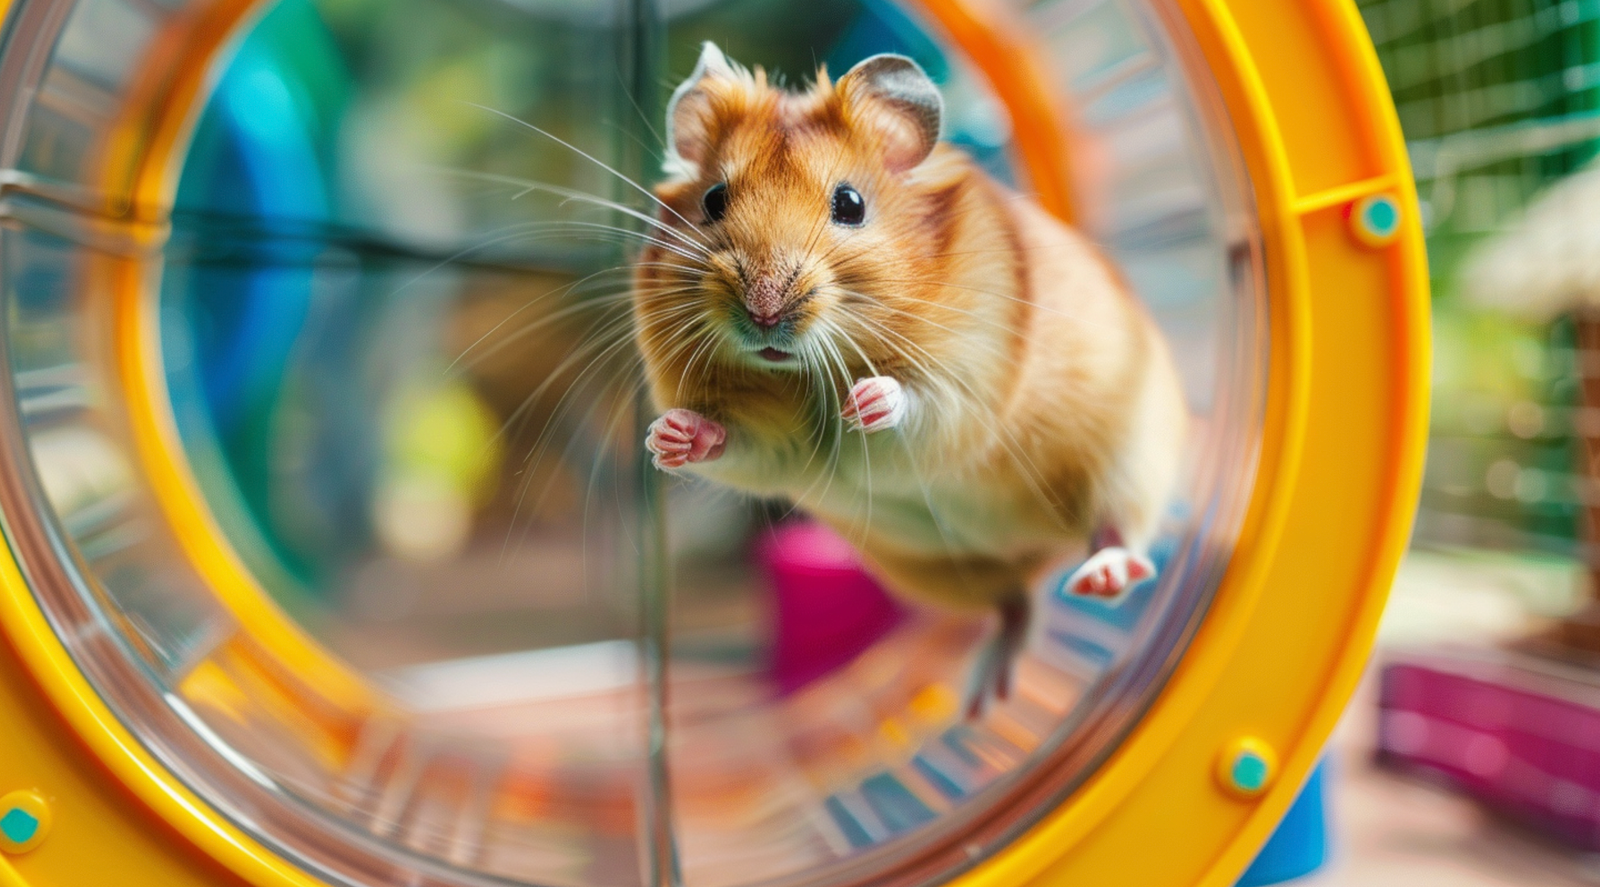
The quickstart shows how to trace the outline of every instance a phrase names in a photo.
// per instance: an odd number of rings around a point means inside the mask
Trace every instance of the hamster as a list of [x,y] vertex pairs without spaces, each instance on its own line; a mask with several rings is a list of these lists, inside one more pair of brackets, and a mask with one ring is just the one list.
[[833,82],[824,69],[804,92],[776,88],[759,67],[747,71],[707,42],[694,73],[674,92],[668,109],[666,178],[654,190],[661,209],[635,267],[632,304],[636,340],[656,410],[645,444],[659,469],[689,472],[754,496],[786,498],[851,541],[887,589],[914,602],[998,613],[999,626],[973,676],[969,714],[1008,694],[1012,660],[1024,644],[1030,619],[1029,589],[1050,567],[1084,559],[1066,582],[1070,593],[1111,598],[1156,572],[1146,553],[1177,478],[1188,413],[1166,341],[1110,263],[1084,237],[985,174],[964,152],[938,141],[943,99],[917,64],[897,54],[870,57]]

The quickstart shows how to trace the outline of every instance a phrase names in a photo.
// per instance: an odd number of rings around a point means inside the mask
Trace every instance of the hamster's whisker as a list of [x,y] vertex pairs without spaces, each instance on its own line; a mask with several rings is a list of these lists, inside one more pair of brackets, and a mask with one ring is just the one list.
[[[654,147],[647,145],[630,130],[623,127],[620,124],[608,121],[609,126],[616,131],[633,137],[634,141],[647,151],[654,150],[665,150],[669,148],[665,139],[645,113],[625,81],[620,66],[617,70],[617,84],[639,117],[646,130],[656,140]],[[665,87],[669,90],[673,85],[662,81],[658,86]]]
[[[824,339],[824,352],[830,364],[837,367],[839,372],[839,386],[833,390],[839,392],[839,401],[830,412],[836,429],[834,450],[835,454],[835,475],[844,456],[843,450],[849,438],[848,431],[842,412],[842,403],[848,397],[853,384],[852,374],[846,365],[844,357],[837,347],[837,343],[829,339]],[[855,541],[858,547],[865,544],[867,536],[867,523],[863,523],[860,537]],[[867,446],[867,435],[864,431],[860,436],[863,446]],[[870,485],[870,464],[865,464],[864,468]],[[868,503],[868,523],[870,520],[870,497]]]
[[[527,301],[490,328],[471,343],[445,368],[444,372],[449,373],[469,353],[486,339],[490,337],[511,320],[524,311],[546,298],[554,294],[567,292],[578,285],[581,280],[554,290],[549,290]],[[595,276],[603,272],[595,272]]]
[[646,348],[660,348],[663,352],[661,356],[664,364],[677,364],[687,351],[689,355],[688,360],[676,373],[680,395],[689,380],[689,370],[709,338],[704,334],[710,326],[708,317],[696,311],[680,321],[672,328],[667,330],[651,329],[643,333]]
[[708,252],[704,243],[628,205],[586,192],[546,182],[499,174],[445,167],[430,167],[437,172],[475,180],[516,186],[521,188],[511,199],[516,200],[531,193],[544,193],[563,198],[563,204],[569,202],[579,202],[620,212],[674,237],[687,245],[704,252]]
[[[652,343],[652,347],[666,347],[668,356],[674,356],[694,344],[685,334],[697,327],[707,328],[713,319],[699,305],[687,304],[663,309],[656,309],[647,319],[653,317],[680,318],[671,329],[664,330],[652,328],[641,330],[640,334]],[[653,343],[658,339],[665,341],[658,345]]]
[[[612,439],[611,427],[618,415],[627,415],[628,411],[616,409],[627,393],[625,385],[621,390],[607,383],[598,396],[592,399],[590,407],[572,425],[576,432],[589,426],[596,410],[603,406],[610,406],[613,418],[603,429],[600,446],[586,450],[591,466],[590,481],[592,485]],[[521,471],[524,479],[519,489],[513,516],[502,550],[502,557],[510,543],[517,517],[527,505],[527,497],[538,468],[543,461],[542,452],[539,459]],[[552,471],[533,504],[534,513],[540,511],[560,475]],[[558,412],[552,414],[542,438],[554,431],[569,410],[565,396]],[[573,433],[564,448],[569,451],[580,435]],[[640,362],[636,359],[627,361],[622,370],[629,371]],[[532,528],[531,522],[523,527],[522,537],[524,541]],[[588,501],[586,497],[584,516],[586,522],[588,514]],[[549,440],[539,446],[542,451],[549,446]],[[615,379],[627,377],[619,374]],[[562,459],[569,458],[565,452]]]
[[[591,335],[582,342],[548,374],[544,381],[525,397],[523,401],[502,424],[490,442],[500,439],[523,416],[525,412],[541,399],[551,386],[563,380],[564,375],[581,360],[589,360],[589,366],[594,365],[592,350],[604,344],[606,352],[628,341],[627,337],[619,335],[608,343],[606,337],[610,330],[621,325],[627,318],[618,318],[600,330],[601,336]],[[584,374],[580,372],[579,376],[568,383],[568,394]],[[554,419],[553,415],[547,427]]]
[[[1033,309],[1081,323],[1091,323],[1095,322],[1074,313],[1051,308],[1034,301],[983,288],[959,285],[928,278],[874,278],[875,282],[884,283],[920,284],[935,287],[943,287],[973,292],[1028,306]],[[918,299],[910,295],[896,294],[901,297],[925,302],[929,304],[940,304],[924,299]],[[1106,324],[1098,324],[1105,328]]]
[[[704,346],[705,330],[697,324],[678,332],[678,343],[669,348],[663,349],[665,360],[675,364],[682,364],[683,368],[677,372],[675,382],[681,395],[684,386],[688,384],[687,360],[693,360],[700,348]],[[695,335],[688,335],[691,331]]]
[[[580,314],[587,310],[603,310],[620,305],[630,305],[633,301],[635,292],[644,292],[656,296],[672,294],[673,290],[621,290],[610,293],[586,296],[584,300],[559,309],[515,329],[465,365],[475,367],[516,341],[551,324]],[[456,367],[476,348],[524,311],[546,298],[573,290],[581,280],[558,289],[546,292],[524,304],[476,339],[444,370],[448,372]],[[676,291],[687,292],[689,287],[678,287]],[[602,272],[597,272],[584,280],[595,277]]]
[[[700,307],[692,304],[682,304],[660,308],[640,309],[639,314],[642,321],[642,327],[656,327],[664,323],[675,322],[680,322],[700,312]],[[641,330],[641,332],[648,334],[648,330]],[[651,335],[652,339],[659,337]]]
[[922,258],[932,259],[955,258],[970,256],[1031,254],[1039,254],[1046,251],[1057,251],[1063,248],[1060,244],[1039,244],[1028,246],[1005,246],[981,249],[961,250],[954,250],[921,254]]
[[[880,309],[909,318],[913,322],[930,326],[951,334],[953,336],[961,336],[962,332],[931,319],[924,314],[889,305],[878,305]],[[1016,357],[1005,350],[1003,345],[995,343],[987,343],[979,353],[1005,363],[1015,363]],[[973,319],[995,327],[1003,331],[1009,332],[1013,329],[1006,324],[989,320],[977,315],[972,315]],[[857,318],[865,322],[867,318]]]
[[[590,590],[589,559],[587,552],[595,550],[588,545],[594,495],[601,478],[602,470],[619,436],[619,426],[633,415],[633,410],[628,408],[626,401],[619,397],[619,403],[613,403],[608,421],[603,425],[600,440],[591,457],[580,522],[580,551],[586,553],[580,559],[583,589]],[[618,516],[622,517],[619,485],[613,483],[613,491],[617,494]],[[547,482],[546,489],[535,504],[535,508],[539,508],[553,484]],[[629,526],[629,521],[624,518],[618,522],[623,527]]]
[[528,122],[509,114],[487,106],[466,102],[468,104],[518,124],[551,140],[589,161],[622,181],[677,218],[692,229],[692,224],[644,186],[604,162],[549,132]]
[[[876,307],[905,316],[915,321],[929,325],[956,336],[960,336],[961,332],[920,314],[875,300],[865,294],[837,287],[839,292],[860,297],[872,302]],[[926,300],[921,300],[898,293],[896,298],[902,298],[966,315],[976,320],[1008,332],[1013,329],[1009,325],[986,318],[976,313]],[[999,346],[991,344],[983,352],[1009,362],[1016,360]],[[865,321],[866,317],[854,317],[853,319]]]
[[[712,327],[712,334],[703,336],[686,363],[682,372],[683,378],[680,384],[687,382],[694,387],[702,387],[712,368],[711,357],[725,340],[726,333],[719,331],[716,327]],[[695,364],[703,358],[705,362],[701,368],[699,378],[695,377]]]
[[578,229],[605,233],[614,237],[631,238],[659,248],[692,263],[703,264],[709,253],[698,255],[689,251],[684,246],[663,240],[648,233],[619,226],[581,220],[560,220],[562,221],[545,223],[556,229]]
[[[1015,328],[1009,323],[985,317],[979,313],[938,302],[901,293],[896,293],[895,298],[966,316],[975,321],[1006,332],[1014,332]],[[962,333],[922,314],[894,306],[881,301],[874,301],[875,306],[883,310],[905,316],[919,323],[923,323],[957,336]],[[1015,362],[1016,356],[1007,353],[1002,346],[990,343],[984,352],[1006,362]],[[852,291],[842,291],[871,301],[871,297]]]
[[[464,352],[450,366],[464,365],[467,369],[474,369],[508,347],[533,334],[589,311],[603,312],[615,310],[628,304],[628,299],[611,297],[567,306],[528,322],[509,331],[492,344],[463,363],[468,353]],[[469,349],[477,346],[496,331],[502,328],[507,321],[503,321],[493,329],[480,337]]]
[[573,231],[588,233],[599,242],[622,243],[629,239],[653,244],[698,266],[704,261],[703,257],[687,252],[682,246],[661,240],[647,233],[627,228],[582,220],[544,220],[504,226],[484,233],[498,235],[474,243],[446,257],[397,289],[402,290],[445,266],[495,245],[523,238],[528,240],[553,239],[577,239]]
[[[814,431],[811,450],[800,469],[803,475],[817,459],[829,437],[825,424],[829,406],[828,383],[821,369],[816,343],[809,341],[802,342],[798,355],[802,363],[803,378],[810,382],[817,410],[823,418],[823,422],[817,424]],[[821,479],[820,477],[796,498],[796,508]]]
[[[998,436],[998,441],[1014,459],[1031,491],[1065,527],[1062,503],[1048,493],[1042,471],[1010,430],[1002,423],[990,423]],[[959,387],[960,391],[952,391],[966,408],[975,411],[982,411],[986,407],[980,395],[958,374],[944,372],[935,377],[927,366],[916,360],[889,341],[880,338],[885,347],[900,353],[901,357],[916,365],[929,378],[945,378]],[[894,330],[879,325],[879,332],[894,336],[930,359],[938,362],[926,349]],[[857,319],[870,323],[865,317]]]
[[393,289],[388,295],[394,296],[401,293],[442,269],[458,261],[490,247],[517,239],[539,229],[549,227],[549,222],[530,222],[505,226],[486,233],[499,235],[486,240],[482,240],[461,249],[441,259]]
[[676,318],[680,318],[672,329],[660,329],[656,324],[640,330],[641,335],[651,340],[665,339],[653,347],[685,347],[688,343],[683,341],[684,332],[697,326],[704,327],[714,322],[712,316],[704,310],[703,306],[691,303],[641,312],[643,319],[666,318],[669,322]]
[[[559,428],[563,426],[568,415],[577,401],[573,396],[584,388],[585,379],[598,368],[605,365],[611,354],[616,353],[626,339],[610,344],[599,354],[593,356],[589,363],[572,381],[557,403],[528,453],[522,460],[523,472],[526,479],[519,493],[518,511],[525,500],[528,486],[542,464]],[[591,400],[591,405],[574,427],[581,428],[588,424],[588,420],[607,398],[598,397]],[[629,359],[626,369],[638,363],[637,359]]]
[[[626,314],[633,301],[632,294],[625,291],[592,297],[581,303],[568,306],[514,328],[465,364],[469,368],[475,368],[501,351],[534,333],[592,311],[600,315],[591,325],[591,336],[606,314],[623,308],[624,313],[621,319],[629,320]],[[660,309],[656,313],[669,315],[687,309],[680,305],[676,308]],[[669,295],[671,291],[663,291],[657,295]],[[477,342],[483,342],[483,336]]]
[[[696,306],[689,305],[670,309],[664,309],[652,318],[674,324],[672,328],[664,330],[653,327],[643,333],[647,339],[664,339],[670,353],[689,347],[690,343],[685,340],[685,334],[696,327],[704,326],[705,320]],[[665,314],[670,310],[671,314]]]
[[[571,379],[565,379],[567,373],[580,363],[586,361],[585,369],[594,364],[596,358],[629,342],[625,333],[631,319],[624,315],[612,318],[597,327],[581,340],[559,364],[551,370],[545,379],[524,401],[525,407],[543,397],[553,384],[565,382],[569,391],[582,380],[583,372]],[[508,427],[520,414],[521,408],[504,423]]]
[[[842,390],[846,399],[852,386],[851,374],[844,364],[842,354],[838,351],[837,346],[831,339],[823,339],[825,365],[838,368],[839,388],[834,390]],[[831,410],[837,431],[834,439],[837,456],[834,462],[836,474],[843,457],[843,449],[849,438],[841,410]],[[870,464],[863,463],[868,492],[866,521],[860,524],[860,535],[851,542],[858,548],[864,547],[867,537],[867,527],[870,523]],[[864,431],[860,436],[865,454],[867,444],[867,436]],[[830,379],[834,375],[830,369]]]
[[[838,341],[842,339],[854,349],[861,358],[870,374],[876,376],[881,375],[873,362],[855,340],[833,323],[825,321],[824,327],[830,334],[825,340],[834,354],[841,371],[846,394],[853,388],[853,383],[843,355],[838,348]],[[866,432],[860,435],[865,489],[865,512],[862,520],[861,537],[857,544],[857,548],[865,548],[871,529],[872,511],[874,498],[870,440]]]
[[[833,434],[826,439],[832,443],[828,452],[830,468],[826,484],[821,495],[826,495],[837,476],[848,431],[841,410],[852,384],[848,369],[842,366],[842,361],[833,343],[826,336],[819,336],[817,352],[822,402],[820,406],[825,421],[832,424]],[[835,361],[839,361],[841,376],[836,385],[833,371]]]
[[[522,481],[517,492],[517,501],[507,539],[508,544],[510,529],[515,527],[516,518],[527,505],[533,481],[539,474],[539,467],[544,464],[544,453],[554,441],[557,429],[564,425],[571,428],[562,456],[563,462],[576,461],[568,457],[571,447],[581,436],[582,430],[590,426],[595,412],[603,406],[611,406],[611,398],[599,396],[591,399],[589,407],[575,421],[566,421],[573,402],[564,397],[545,425],[529,455],[523,459]],[[560,475],[559,470],[547,473],[547,480],[532,504],[532,510],[536,513],[541,509]],[[592,462],[598,462],[597,456],[603,451],[597,448],[588,452]],[[531,527],[531,523],[523,528],[523,539]],[[530,458],[537,451],[538,459]]]
[[567,311],[575,307],[592,306],[610,301],[631,301],[633,288],[614,290],[609,293],[594,294],[582,289],[584,285],[600,280],[602,274],[621,269],[613,268],[599,271],[555,289],[549,290],[527,301],[514,310],[471,343],[445,370],[451,369],[475,347],[522,313],[550,297],[560,297],[581,293],[580,300],[558,311]]
[[709,357],[733,341],[732,333],[725,328],[718,327],[713,329],[710,338],[715,339],[708,353],[707,359],[702,369],[703,380],[709,380],[715,367]]
[[603,223],[584,220],[567,219],[551,223],[555,225],[567,225],[588,227],[634,237],[669,250],[692,261],[703,261],[710,258],[712,254],[708,248],[699,242],[681,236],[676,230],[650,220],[655,226],[668,233],[678,237],[678,243],[666,241],[654,233]]
[[[803,468],[808,469],[822,457],[827,471],[818,471],[814,480],[794,498],[797,507],[807,507],[808,500],[825,498],[835,478],[838,466],[838,443],[840,438],[837,433],[830,434],[827,427],[828,379],[819,354],[813,353],[808,362],[808,374],[812,381],[819,410],[823,412],[823,421],[817,426],[810,455]],[[842,427],[842,417],[835,428]]]
[[[562,239],[572,236],[566,232],[573,228],[605,235],[597,238],[604,242],[617,242],[618,235],[655,243],[656,239],[642,233],[625,228],[575,220],[545,220],[506,225],[484,233],[483,238],[441,259],[394,289],[391,294],[398,294],[443,268],[494,246],[518,240]],[[664,249],[671,251],[692,263],[701,263],[701,258],[685,253],[673,244],[656,243]],[[627,266],[615,266],[616,270],[623,270]]]
[[[911,470],[940,542],[946,551],[954,553],[962,550],[953,540],[943,515],[942,505],[935,503],[926,467],[921,460],[911,457],[905,461]],[[931,382],[946,374],[936,374],[928,364],[897,347],[879,335],[880,344],[889,349],[896,357],[919,370],[925,379]],[[903,336],[898,337],[936,363],[934,357],[920,346]],[[954,391],[957,403],[962,403],[965,396],[964,392]],[[884,327],[884,332],[895,332]],[[870,334],[875,334],[870,328],[866,331]],[[948,386],[939,385],[948,391]]]

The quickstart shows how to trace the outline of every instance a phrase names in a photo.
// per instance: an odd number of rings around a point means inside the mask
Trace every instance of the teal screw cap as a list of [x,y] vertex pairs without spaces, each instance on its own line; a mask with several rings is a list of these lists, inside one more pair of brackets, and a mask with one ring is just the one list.
[[10,853],[25,853],[43,841],[50,828],[52,817],[49,803],[38,792],[30,790],[17,790],[0,797],[0,850]]
[[1234,760],[1231,772],[1232,779],[1235,787],[1244,792],[1255,793],[1265,787],[1270,769],[1267,762],[1256,752],[1242,750]]
[[1222,788],[1239,799],[1252,799],[1260,796],[1268,789],[1276,778],[1278,769],[1278,758],[1273,748],[1261,739],[1251,736],[1239,736],[1224,746],[1216,761],[1215,775]]
[[1366,217],[1365,221],[1368,227],[1375,235],[1386,236],[1393,233],[1399,222],[1399,210],[1393,198],[1383,195],[1369,203],[1366,209]]
[[40,823],[38,818],[19,808],[12,808],[0,817],[0,832],[10,841],[21,844],[31,840],[37,832]]
[[1352,235],[1364,245],[1375,248],[1389,245],[1397,240],[1401,232],[1402,210],[1398,199],[1391,193],[1380,193],[1364,196],[1349,206],[1347,219]]

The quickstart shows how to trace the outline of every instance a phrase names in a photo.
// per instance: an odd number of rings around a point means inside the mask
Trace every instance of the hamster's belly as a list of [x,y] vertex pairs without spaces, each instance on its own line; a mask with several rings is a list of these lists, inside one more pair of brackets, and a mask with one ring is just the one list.
[[823,517],[855,538],[880,538],[900,549],[922,551],[935,555],[980,555],[1004,558],[1045,548],[1064,548],[1079,540],[1077,535],[1061,525],[1031,493],[1019,496],[1011,485],[946,467],[936,471],[920,465],[891,435],[863,441],[858,437],[842,446],[831,463],[808,470],[789,496],[802,507]]

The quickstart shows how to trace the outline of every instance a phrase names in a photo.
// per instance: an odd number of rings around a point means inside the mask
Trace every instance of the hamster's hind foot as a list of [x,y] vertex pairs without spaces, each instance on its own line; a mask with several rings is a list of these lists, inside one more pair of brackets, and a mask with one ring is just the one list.
[[1074,571],[1067,580],[1066,587],[1070,593],[1082,596],[1115,598],[1136,584],[1155,575],[1156,571],[1153,563],[1147,558],[1120,547],[1107,547],[1096,552]]
[[976,721],[992,705],[1009,697],[1015,663],[1025,644],[1030,620],[1031,604],[1026,594],[1018,593],[1001,601],[997,609],[999,624],[996,632],[986,643],[980,654],[969,679],[964,706],[965,718]]
[[901,384],[894,378],[886,376],[875,376],[858,380],[851,388],[842,411],[842,417],[855,429],[870,433],[897,427],[903,422],[908,412],[909,399]]
[[726,440],[726,431],[723,426],[690,410],[673,408],[655,420],[648,428],[645,447],[654,456],[653,463],[659,469],[667,470],[679,468],[685,465],[713,460],[722,455]]

